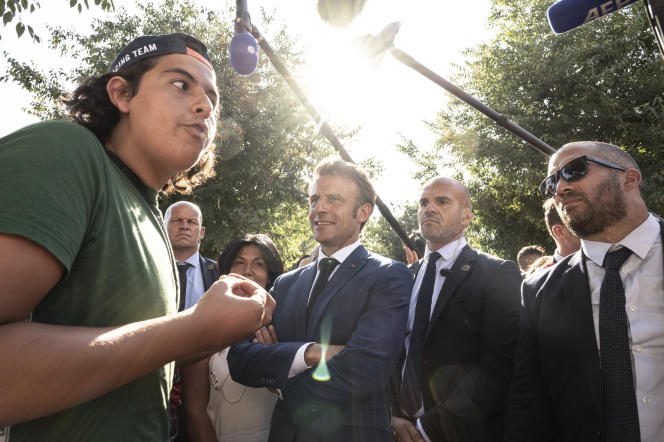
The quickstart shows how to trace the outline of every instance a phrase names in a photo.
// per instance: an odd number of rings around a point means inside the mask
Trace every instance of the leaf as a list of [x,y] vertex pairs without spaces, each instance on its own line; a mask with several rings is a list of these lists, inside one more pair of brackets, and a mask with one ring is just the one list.
[[5,25],[11,21],[13,19],[14,15],[11,11],[8,11],[4,13],[3,18],[3,24]]
[[73,8],[78,2],[78,0],[70,0],[70,7]]
[[21,0],[21,4],[23,8],[23,9],[27,9],[28,7],[28,0]]
[[22,22],[18,22],[16,25],[16,30],[18,37],[21,37],[25,30],[25,26]]
[[78,12],[81,13],[82,11],[82,5],[79,3],[77,6]]

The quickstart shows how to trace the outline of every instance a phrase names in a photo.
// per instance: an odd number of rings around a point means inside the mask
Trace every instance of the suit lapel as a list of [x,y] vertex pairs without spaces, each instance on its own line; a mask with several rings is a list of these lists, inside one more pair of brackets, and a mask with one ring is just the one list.
[[561,321],[561,325],[567,328],[574,343],[582,370],[587,382],[594,405],[598,416],[602,416],[599,356],[597,347],[590,295],[590,291],[587,274],[584,267],[582,253],[578,252],[569,262],[570,267],[565,273],[563,279],[563,297],[569,308],[565,309],[566,317]]
[[204,289],[207,291],[211,285],[215,282],[215,268],[214,264],[207,262],[199,253],[199,263],[201,271],[203,281]]
[[425,338],[427,338],[433,326],[436,322],[449,301],[455,294],[457,289],[463,280],[471,273],[478,253],[467,245],[466,245],[458,256],[451,269],[450,275],[446,277],[440,292],[433,312],[430,319]]
[[[368,256],[368,251],[360,244],[340,266],[338,270],[333,275],[319,296],[311,312],[311,316],[308,322],[307,336],[312,336],[312,332],[316,330],[328,305],[338,291],[345,286],[362,267],[366,264]],[[309,286],[310,291],[313,284],[313,278]],[[305,315],[306,317],[306,301],[305,303]]]
[[295,328],[295,332],[294,336],[303,337],[306,332],[306,314],[308,299],[314,280],[316,273],[316,261],[303,269],[292,288],[287,295],[290,299],[280,301],[290,303],[293,309],[293,323]]

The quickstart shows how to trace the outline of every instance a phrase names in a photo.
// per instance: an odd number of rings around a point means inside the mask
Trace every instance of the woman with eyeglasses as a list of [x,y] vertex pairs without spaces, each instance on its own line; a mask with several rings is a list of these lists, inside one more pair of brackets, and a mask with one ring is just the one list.
[[[193,365],[184,372],[185,378],[183,396],[187,434],[190,441],[215,442],[265,442],[268,438],[272,411],[277,398],[276,394],[264,388],[252,388],[236,383],[231,379],[226,358],[229,349],[225,349],[198,363]],[[285,269],[278,251],[271,239],[265,234],[241,235],[229,242],[219,256],[218,265],[220,274],[236,273],[254,281],[267,290],[271,288],[274,281]]]

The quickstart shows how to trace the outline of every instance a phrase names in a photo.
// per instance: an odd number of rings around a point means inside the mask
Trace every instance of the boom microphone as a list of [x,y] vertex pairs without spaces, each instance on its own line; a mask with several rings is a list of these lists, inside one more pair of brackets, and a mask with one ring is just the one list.
[[345,27],[351,23],[356,16],[360,14],[367,0],[318,0],[318,4],[317,6],[319,14],[322,20],[335,27]]
[[664,56],[664,32],[662,25],[664,22],[664,0],[646,0],[646,10],[651,27],[652,30],[655,35],[660,52],[660,54]]
[[632,4],[639,0],[561,0],[549,7],[547,14],[549,23],[554,33],[559,34],[563,33],[580,26],[588,22],[616,11]]
[[256,70],[258,62],[258,44],[255,38],[250,32],[252,28],[251,21],[248,11],[246,0],[237,0],[237,4],[235,24],[235,34],[232,38],[230,44],[230,63],[234,71],[243,76],[251,75]]

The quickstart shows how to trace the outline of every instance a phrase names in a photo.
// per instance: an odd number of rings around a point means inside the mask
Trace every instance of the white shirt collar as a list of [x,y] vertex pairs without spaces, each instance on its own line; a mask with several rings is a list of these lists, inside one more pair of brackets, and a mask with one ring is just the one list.
[[447,244],[436,250],[432,251],[426,248],[425,253],[425,259],[423,263],[428,261],[428,257],[431,252],[438,252],[441,256],[445,262],[455,260],[461,251],[467,244],[466,238],[462,236],[458,239]]
[[559,262],[567,256],[565,256],[561,255],[558,250],[557,248],[554,252],[553,257],[555,263]]
[[[359,238],[357,241],[353,243],[338,250],[329,257],[337,260],[341,265],[355,249],[361,245]],[[323,252],[321,248],[321,257],[327,257]]]
[[645,259],[648,253],[660,234],[660,227],[659,223],[653,215],[650,213],[646,220],[621,240],[615,244],[586,240],[581,239],[583,253],[597,265],[602,266],[606,254],[613,246],[620,245],[628,248],[641,259]]
[[199,253],[197,250],[197,252],[190,256],[190,257],[183,261],[191,265],[192,267],[197,268],[200,266],[200,262]]

